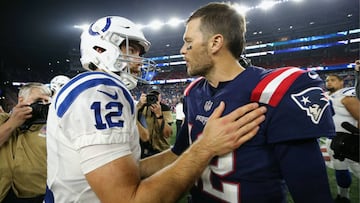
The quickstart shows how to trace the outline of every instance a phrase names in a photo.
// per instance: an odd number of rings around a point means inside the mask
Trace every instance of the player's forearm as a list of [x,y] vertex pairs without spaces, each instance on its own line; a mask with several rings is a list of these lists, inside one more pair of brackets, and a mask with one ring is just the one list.
[[[195,142],[190,148],[186,151],[172,164],[166,167],[157,173],[142,181],[138,189],[138,194],[144,193],[145,196],[140,195],[139,198],[134,202],[150,202],[148,203],[157,202],[174,202],[180,198],[182,194],[188,190],[195,182],[199,178],[203,171],[210,161],[213,156],[210,152]],[[152,191],[158,191],[156,192],[150,192]],[[152,194],[150,195],[145,195],[146,194]]]
[[162,152],[146,158],[141,160],[140,163],[140,173],[142,178],[144,178],[148,177],[165,167],[170,164],[176,160],[178,156],[175,154],[169,149]]

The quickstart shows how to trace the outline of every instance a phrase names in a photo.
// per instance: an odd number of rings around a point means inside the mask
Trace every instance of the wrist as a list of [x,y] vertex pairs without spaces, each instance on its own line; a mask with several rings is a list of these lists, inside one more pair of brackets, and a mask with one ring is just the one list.
[[194,142],[189,149],[190,153],[193,154],[198,157],[204,161],[209,162],[212,158],[216,156],[216,153],[212,151],[208,148],[206,144],[202,143],[201,138],[200,138]]

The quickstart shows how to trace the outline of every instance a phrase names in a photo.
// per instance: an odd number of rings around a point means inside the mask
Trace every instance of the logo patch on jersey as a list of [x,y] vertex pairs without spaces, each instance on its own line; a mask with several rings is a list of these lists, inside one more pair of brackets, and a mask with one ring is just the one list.
[[302,110],[306,111],[308,117],[309,116],[310,117],[313,123],[318,124],[326,108],[329,104],[329,100],[325,95],[324,91],[319,87],[313,87],[305,90],[297,94],[292,94],[291,97],[295,102]]
[[209,100],[210,101],[206,101],[204,107],[204,109],[207,113],[207,111],[211,110],[211,108],[213,104],[213,102]]
[[311,79],[317,79],[319,76],[316,72],[310,71],[309,70],[308,75]]
[[115,100],[119,99],[118,98],[118,95],[116,91],[114,94],[112,94],[101,90],[97,90],[97,91],[102,93],[106,95]]

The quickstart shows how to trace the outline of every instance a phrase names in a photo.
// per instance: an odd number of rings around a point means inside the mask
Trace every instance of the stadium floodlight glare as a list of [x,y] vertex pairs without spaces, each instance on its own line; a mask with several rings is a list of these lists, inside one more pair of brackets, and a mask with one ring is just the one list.
[[243,5],[240,5],[236,3],[232,6],[234,6],[237,12],[244,16],[245,16],[248,11],[252,9],[251,8]]
[[185,21],[180,19],[173,17],[175,18],[171,18],[169,21],[168,20],[166,24],[172,27],[176,27],[180,24],[184,22]]
[[138,29],[142,29],[148,26],[141,24],[136,24],[136,27],[140,28]]
[[258,7],[264,10],[267,10],[271,8],[276,4],[278,3],[278,2],[271,0],[264,0]]
[[81,25],[74,25],[73,27],[77,29],[81,29],[82,31],[88,28],[89,26],[89,24],[83,24]]
[[158,30],[165,24],[159,20],[153,20],[149,25],[150,28],[154,30]]

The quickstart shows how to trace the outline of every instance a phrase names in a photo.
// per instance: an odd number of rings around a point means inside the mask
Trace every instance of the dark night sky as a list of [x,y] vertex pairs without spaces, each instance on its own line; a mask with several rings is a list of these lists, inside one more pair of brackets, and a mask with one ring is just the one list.
[[[201,6],[211,1],[205,0],[115,0],[60,0],[56,1],[52,0],[43,1],[35,0],[3,0],[0,4],[0,24],[1,28],[0,57],[2,64],[18,66],[46,66],[47,61],[53,61],[66,55],[71,47],[78,46],[80,38],[80,30],[73,28],[73,25],[77,24],[88,23],[100,17],[108,15],[118,15],[126,17],[137,23],[147,24],[154,18],[165,20],[171,17],[176,16],[182,19],[186,19],[191,12]],[[332,16],[337,14],[336,11],[330,11],[328,7],[336,5],[340,11],[343,5],[348,4],[359,12],[359,0],[304,0],[304,4],[308,4],[312,3],[315,5],[303,9],[301,5],[297,6],[298,14],[293,16],[300,22],[307,19],[316,12],[321,12],[322,18],[327,18],[331,20]],[[275,20],[281,20],[292,17],[290,13],[276,13],[271,16]],[[245,3],[249,6],[259,5],[260,0],[239,0],[231,2]],[[161,37],[159,33],[148,33],[144,31],[145,35],[150,39],[156,37]],[[306,14],[305,9],[313,13],[310,15]],[[253,28],[260,24],[249,24]],[[268,26],[274,23],[270,21],[267,25]],[[337,13],[341,15],[345,14]]]
[[46,59],[52,60],[52,58],[66,54],[71,47],[79,44],[80,30],[73,28],[75,24],[89,23],[100,17],[110,15],[118,15],[126,17],[137,23],[147,24],[153,18],[165,19],[174,16],[178,16],[182,18],[186,18],[192,10],[210,1],[200,0],[193,1],[191,0],[181,1],[151,0],[152,1],[144,0],[95,0],[61,0],[57,1],[51,0],[46,1],[20,0],[7,1],[5,0],[0,3],[1,13],[0,11],[1,41],[0,45],[1,51],[1,56],[8,64],[9,58],[16,59],[13,63],[28,64],[43,64]]

